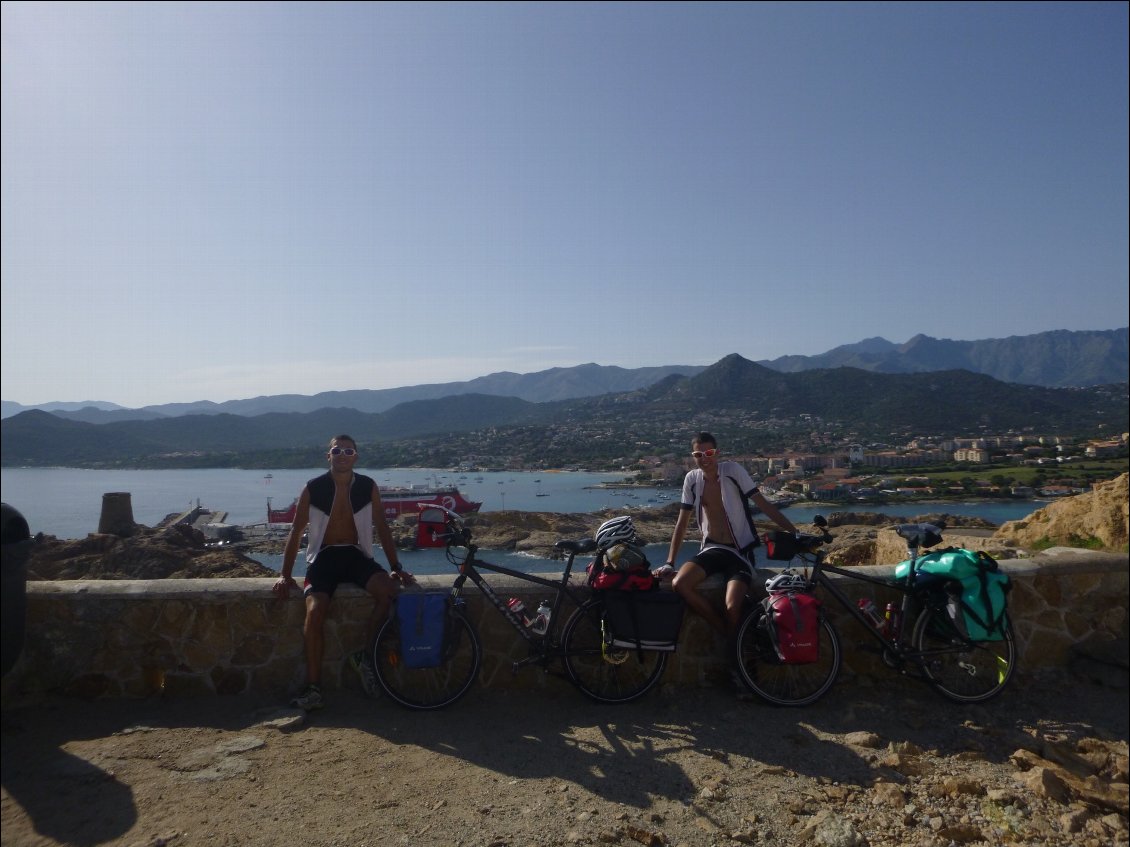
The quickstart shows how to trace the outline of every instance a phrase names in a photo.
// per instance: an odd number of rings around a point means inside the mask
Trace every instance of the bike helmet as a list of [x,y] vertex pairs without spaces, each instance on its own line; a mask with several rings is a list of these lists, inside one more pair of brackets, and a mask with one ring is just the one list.
[[766,590],[770,592],[804,590],[807,586],[807,581],[802,575],[794,571],[784,571],[766,580],[765,585]]
[[595,535],[596,542],[603,549],[619,543],[633,543],[636,539],[636,534],[633,522],[630,516],[621,516],[607,521],[600,525]]

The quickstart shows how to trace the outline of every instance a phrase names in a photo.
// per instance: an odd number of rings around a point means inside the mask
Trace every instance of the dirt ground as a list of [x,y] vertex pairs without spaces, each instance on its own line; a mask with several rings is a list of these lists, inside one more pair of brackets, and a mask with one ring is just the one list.
[[1106,845],[1127,843],[1127,690],[1071,675],[1021,680],[997,700],[978,707],[953,706],[916,682],[894,679],[884,688],[839,683],[823,701],[802,710],[739,702],[725,689],[659,689],[636,703],[615,707],[594,705],[560,679],[533,693],[479,689],[441,713],[414,713],[349,690],[328,692],[328,707],[309,716],[275,704],[237,698],[85,702],[65,699],[2,715],[2,845],[350,845],[465,845],[471,847],[577,844],[649,845],[814,844],[829,847],[974,844]]

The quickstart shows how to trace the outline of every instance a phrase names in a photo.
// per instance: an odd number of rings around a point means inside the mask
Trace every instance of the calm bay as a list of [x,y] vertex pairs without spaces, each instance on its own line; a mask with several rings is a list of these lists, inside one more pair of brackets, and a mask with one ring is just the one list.
[[[196,505],[227,513],[226,523],[240,525],[265,523],[268,500],[276,509],[289,505],[307,481],[322,472],[319,468],[263,471],[230,469],[173,470],[109,470],[0,468],[2,499],[25,515],[33,534],[40,532],[60,538],[81,538],[98,529],[103,493],[130,492],[135,521],[153,527],[170,514],[188,510]],[[604,488],[599,486],[625,481],[624,475],[580,472],[459,472],[437,469],[359,469],[385,486],[456,486],[469,499],[481,502],[483,512],[506,510],[570,513],[653,508],[679,500],[677,488]],[[808,522],[814,514],[838,511],[872,511],[902,517],[938,512],[981,517],[996,524],[1022,518],[1046,504],[1040,501],[1011,500],[980,502],[930,502],[867,504],[798,504],[788,508],[793,522]],[[520,554],[492,552],[488,559],[522,571],[560,570],[560,563]],[[451,572],[440,551],[415,551],[406,558],[405,565],[419,574]],[[649,545],[648,556],[655,562],[666,557],[666,544]],[[256,558],[275,570],[280,566],[279,556],[255,554]]]
[[[198,503],[206,509],[227,512],[226,523],[242,526],[265,522],[268,499],[274,508],[285,508],[300,492],[306,482],[323,471],[319,468],[262,471],[229,469],[172,470],[108,470],[5,468],[0,473],[3,500],[23,513],[32,530],[63,538],[80,538],[98,529],[103,493],[130,492],[135,521],[153,527],[171,513],[186,511]],[[600,484],[622,482],[625,475],[577,472],[459,472],[437,469],[356,469],[374,478],[381,486],[456,486],[468,499],[482,503],[482,511],[516,510],[569,513],[598,511],[604,507],[660,505],[659,496],[678,498],[675,489],[634,488],[630,491],[597,488]]]

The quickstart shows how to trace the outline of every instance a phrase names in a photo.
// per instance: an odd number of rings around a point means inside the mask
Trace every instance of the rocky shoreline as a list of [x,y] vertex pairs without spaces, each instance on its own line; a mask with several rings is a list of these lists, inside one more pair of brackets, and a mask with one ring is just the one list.
[[[92,533],[83,539],[63,540],[41,535],[32,540],[27,561],[29,579],[141,579],[273,576],[276,572],[254,560],[251,553],[282,553],[284,538],[264,536],[216,548],[200,531],[187,526],[147,527],[135,524],[130,534]],[[907,518],[859,511],[830,511],[826,514],[834,539],[827,548],[829,561],[845,566],[875,563],[876,539],[881,528],[914,522],[944,522],[947,527],[991,531],[990,552],[999,558],[1015,557],[1016,551],[1038,545],[1086,546],[1123,552],[1127,549],[1129,474],[1095,486],[1092,492],[1054,502],[1021,521],[1011,521],[999,527],[981,519],[935,511]],[[552,559],[557,540],[591,537],[602,521],[624,512],[614,509],[591,513],[567,513],[504,511],[478,513],[467,518],[480,549],[524,552]],[[679,510],[678,503],[631,513],[639,534],[646,543],[665,543],[671,536]],[[391,526],[398,545],[407,549],[415,544],[415,516],[399,518]],[[760,528],[773,529],[771,522],[757,522]]]
[[[280,554],[286,539],[266,536],[216,547],[199,531],[184,525],[152,528],[137,525],[129,536],[93,533],[82,539],[60,539],[40,535],[33,540],[27,563],[30,580],[85,579],[146,579],[274,576],[276,572],[254,560],[255,553]],[[470,519],[476,542],[482,549],[523,552],[551,559],[558,540],[592,537],[601,522],[621,512],[611,510],[607,512],[566,514],[504,511],[477,514]],[[831,513],[828,517],[835,538],[830,547],[830,558],[843,564],[864,564],[874,553],[874,540],[880,528],[909,520],[946,521],[948,526],[972,526],[990,529],[994,526],[980,519],[932,513],[909,519],[851,513]],[[677,504],[632,514],[639,535],[647,543],[662,543],[671,537],[678,511]],[[415,545],[415,518],[400,518],[391,525],[398,546],[408,550]]]

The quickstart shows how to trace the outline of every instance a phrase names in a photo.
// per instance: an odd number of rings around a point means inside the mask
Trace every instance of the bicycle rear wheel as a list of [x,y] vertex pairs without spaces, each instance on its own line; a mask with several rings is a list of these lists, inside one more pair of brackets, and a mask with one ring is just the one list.
[[912,643],[924,673],[935,689],[944,696],[959,703],[975,703],[985,701],[999,694],[1011,679],[1016,667],[1017,654],[1010,620],[1006,614],[1001,626],[1000,638],[989,641],[972,641],[959,631],[944,608],[927,606],[921,613],[912,632]]
[[395,615],[391,616],[381,628],[374,645],[374,666],[378,680],[387,694],[400,705],[417,710],[437,709],[449,705],[467,693],[477,676],[482,661],[480,641],[473,627],[460,612],[450,609],[447,613],[447,629],[441,662],[436,667],[408,668],[402,658],[399,622]]
[[660,679],[667,661],[667,653],[658,651],[643,651],[614,647],[605,643],[604,626],[604,604],[602,600],[592,600],[576,610],[567,623],[563,635],[564,663],[570,679],[581,691],[594,700],[612,704],[629,702],[638,698],[652,688]]
[[818,658],[814,663],[788,664],[781,662],[766,630],[762,623],[765,611],[758,606],[742,623],[737,638],[737,656],[739,672],[746,685],[767,702],[782,706],[801,706],[813,703],[828,691],[838,676],[842,660],[840,642],[836,628],[820,613]]

